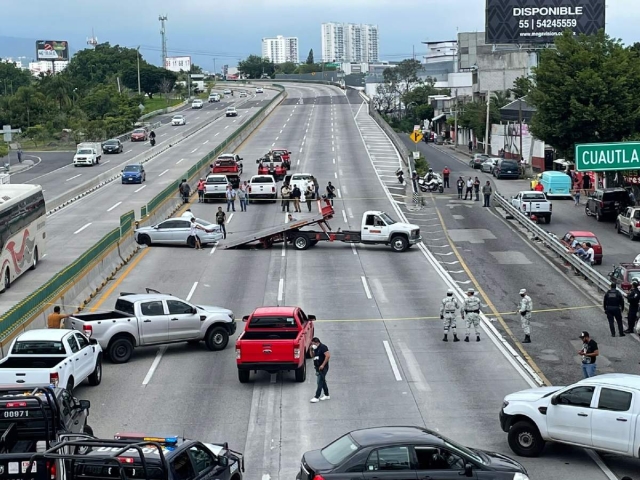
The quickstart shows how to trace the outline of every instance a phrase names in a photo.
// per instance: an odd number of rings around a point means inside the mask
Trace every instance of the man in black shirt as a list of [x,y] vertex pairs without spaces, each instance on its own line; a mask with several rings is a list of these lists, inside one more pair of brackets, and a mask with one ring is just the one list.
[[634,333],[634,328],[637,320],[639,304],[640,304],[640,290],[638,287],[639,281],[635,278],[632,282],[632,288],[627,295],[627,301],[629,302],[628,321],[628,328],[624,333]]
[[587,378],[595,376],[596,368],[596,358],[599,354],[598,346],[596,342],[590,338],[589,333],[585,331],[582,331],[579,338],[583,341],[583,348],[578,353],[582,358],[582,369],[584,378]]
[[312,340],[313,360],[317,378],[317,389],[315,395],[311,400],[311,403],[316,403],[322,400],[328,400],[330,399],[328,387],[326,381],[326,375],[329,369],[329,365],[330,353],[327,346],[320,342],[319,338],[315,337]]
[[603,300],[603,307],[607,317],[612,337],[615,337],[614,317],[618,326],[619,336],[622,337],[626,335],[623,331],[622,316],[625,305],[623,295],[617,290],[615,282],[610,284],[610,290],[605,293]]

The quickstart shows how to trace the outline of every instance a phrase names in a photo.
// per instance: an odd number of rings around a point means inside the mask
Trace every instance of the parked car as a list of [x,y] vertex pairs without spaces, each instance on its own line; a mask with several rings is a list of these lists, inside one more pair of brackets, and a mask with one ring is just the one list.
[[520,175],[519,163],[515,160],[509,159],[500,159],[493,169],[491,174],[498,179],[505,178],[511,178],[518,179]]
[[633,241],[640,235],[640,207],[627,207],[624,211],[617,216],[615,226],[618,233],[620,234],[624,233],[628,235],[629,239]]
[[226,200],[226,193],[227,187],[230,183],[227,174],[212,174],[207,176],[205,186],[205,190],[204,197],[205,203],[210,200],[219,199]]
[[148,139],[148,133],[146,129],[144,128],[136,128],[131,134],[131,140],[132,142],[141,141],[147,141]]
[[481,165],[481,171],[484,173],[492,173],[493,169],[496,165],[499,159],[493,158],[488,158],[488,159],[484,161]]
[[472,158],[469,163],[469,166],[475,169],[479,169],[485,161],[489,160],[489,156],[485,154],[480,154],[476,153]]
[[613,271],[609,273],[608,278],[620,288],[625,291],[629,291],[631,289],[633,280],[640,282],[640,265],[635,264],[625,263],[613,266]]
[[250,178],[248,193],[248,200],[250,203],[254,203],[256,199],[268,199],[275,203],[277,200],[277,187],[275,179],[272,175],[255,175]]
[[548,196],[565,197],[571,197],[572,182],[571,177],[564,172],[554,171],[544,171],[540,176],[538,182],[542,185],[544,193]]
[[172,117],[171,121],[171,125],[174,126],[178,126],[185,125],[186,123],[186,119],[184,115],[180,114],[177,114]]
[[551,221],[552,212],[553,210],[552,205],[544,193],[535,191],[522,191],[511,198],[511,202],[512,206],[528,216],[535,215],[537,218],[544,219],[548,225]]
[[124,167],[122,171],[122,184],[126,184],[137,183],[142,184],[146,179],[146,173],[142,164],[132,164]]
[[115,153],[116,154],[123,153],[123,146],[122,142],[118,139],[112,139],[105,141],[102,145],[102,152],[105,154]]
[[310,480],[393,479],[451,480],[456,479],[528,480],[527,471],[523,465],[503,454],[463,446],[452,441],[437,432],[420,427],[408,426],[382,426],[351,431],[321,449],[305,452],[302,457],[300,470],[296,480]]
[[602,221],[609,218],[616,218],[618,214],[626,209],[630,204],[630,200],[628,192],[623,188],[608,188],[606,189],[597,189],[589,195],[585,208],[585,214],[588,216],[595,216],[597,221]]
[[[195,246],[194,239],[190,237],[190,221],[188,218],[178,217],[169,219],[152,226],[141,227],[135,230],[134,235],[135,241],[139,244],[150,246],[155,244]],[[196,217],[196,223],[209,231],[198,230],[198,236],[202,245],[215,243],[224,238],[220,226]]]
[[573,248],[569,239],[573,236],[576,242],[581,244],[584,243],[590,243],[594,251],[594,263],[598,265],[602,264],[603,254],[603,248],[597,237],[594,233],[587,231],[569,231],[564,235],[560,241],[569,248]]

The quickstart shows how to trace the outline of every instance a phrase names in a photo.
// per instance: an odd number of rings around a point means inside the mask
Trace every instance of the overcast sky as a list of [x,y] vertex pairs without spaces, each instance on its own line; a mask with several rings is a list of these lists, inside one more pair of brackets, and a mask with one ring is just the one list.
[[[238,60],[252,53],[261,54],[261,37],[281,35],[299,37],[300,60],[304,61],[310,48],[314,49],[317,59],[321,58],[320,27],[322,22],[345,22],[378,24],[379,28],[381,59],[400,60],[411,55],[414,45],[417,56],[425,53],[420,42],[455,39],[457,31],[484,31],[485,0],[315,0],[309,1],[295,0],[153,0],[58,0],[54,2],[42,0],[11,1],[3,0],[0,35],[33,39],[69,40],[72,52],[84,48],[93,28],[99,41],[134,47],[141,45],[144,56],[154,63],[160,63],[160,14],[167,14],[167,40],[169,55],[191,55],[194,61],[206,70],[212,70],[214,57],[218,72],[223,64],[235,65]],[[640,0],[607,0],[607,33],[628,43],[640,41],[637,33],[640,22]]]

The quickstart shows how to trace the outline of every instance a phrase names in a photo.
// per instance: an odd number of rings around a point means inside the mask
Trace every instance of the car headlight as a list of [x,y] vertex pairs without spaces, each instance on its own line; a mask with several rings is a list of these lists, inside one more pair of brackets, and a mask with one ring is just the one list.
[[503,403],[502,407],[503,409],[507,407],[509,404],[509,402],[505,400]]
[[235,314],[233,312],[228,316],[230,317],[232,321],[235,321]]
[[513,480],[529,480],[529,478],[526,474],[519,472],[514,474]]

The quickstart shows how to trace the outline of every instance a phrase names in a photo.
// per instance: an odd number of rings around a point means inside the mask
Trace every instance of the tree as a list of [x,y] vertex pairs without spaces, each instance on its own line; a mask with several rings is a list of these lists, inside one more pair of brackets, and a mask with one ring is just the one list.
[[201,74],[203,73],[203,69],[199,66],[195,64],[191,64],[191,67],[189,73],[194,74]]
[[537,109],[531,123],[531,132],[538,138],[558,149],[566,159],[573,160],[575,143],[590,143],[614,142],[640,131],[640,97],[636,94],[640,88],[640,62],[636,53],[601,31],[597,35],[575,37],[568,32],[555,38],[555,49],[542,51],[539,65],[534,70],[534,85],[527,98],[529,103]]
[[306,64],[311,65],[312,65],[315,63],[314,58],[314,54],[313,49],[310,49],[310,50],[307,57]]
[[0,62],[0,95],[11,95],[23,86],[28,86],[32,83],[32,79],[31,75],[28,71],[17,68],[14,63]]
[[169,79],[165,77],[160,83],[159,90],[164,95],[167,102],[168,104],[169,98],[169,94],[173,88],[173,83]]
[[74,88],[68,76],[63,73],[57,74],[47,74],[40,79],[40,89],[48,98],[57,100],[59,110],[63,110],[67,106],[71,105],[72,101],[73,89]]
[[384,115],[391,113],[396,105],[396,95],[389,85],[382,83],[377,85],[376,90],[376,94],[373,98],[374,106],[376,110],[380,113]]
[[6,142],[2,141],[0,141],[0,158],[2,158],[8,155],[9,151],[9,146]]
[[249,55],[246,59],[239,62],[238,67],[238,71],[249,78],[259,78],[264,74],[271,76],[275,73],[275,65],[269,60],[256,55]]
[[514,81],[514,85],[510,92],[514,95],[514,99],[518,99],[528,95],[533,86],[533,83],[530,77],[520,76]]
[[275,73],[288,74],[293,74],[296,70],[297,67],[295,63],[291,62],[283,62],[285,63],[275,65]]
[[45,128],[41,125],[35,125],[28,128],[23,134],[24,137],[32,141],[35,147],[37,148],[39,142],[45,139],[47,133]]
[[396,74],[398,83],[402,92],[403,97],[407,95],[411,90],[421,82],[418,76],[418,72],[422,69],[421,63],[417,60],[407,59],[401,61],[395,68],[395,74]]
[[[487,122],[487,105],[486,101],[476,101],[465,104],[463,110],[458,117],[458,123],[460,127],[473,130],[476,137],[480,141],[484,141],[485,137]],[[508,91],[498,91],[492,93],[489,108],[489,125],[500,123],[500,109],[510,102]]]

